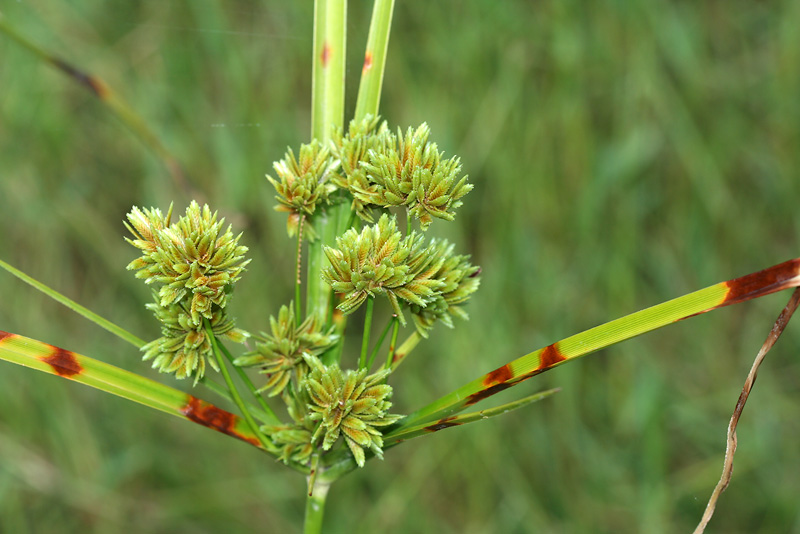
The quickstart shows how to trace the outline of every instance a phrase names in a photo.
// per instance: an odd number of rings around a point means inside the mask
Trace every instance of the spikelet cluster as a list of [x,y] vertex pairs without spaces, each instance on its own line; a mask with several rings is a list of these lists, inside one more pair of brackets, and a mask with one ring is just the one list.
[[308,400],[307,406],[308,412],[307,418],[316,427],[311,439],[312,443],[321,443],[322,450],[327,451],[342,436],[359,466],[363,468],[365,461],[365,450],[371,450],[377,457],[382,458],[383,439],[379,428],[398,422],[403,416],[388,414],[392,403],[388,400],[392,394],[392,387],[383,383],[390,370],[384,370],[368,375],[366,369],[342,371],[337,364],[326,366],[313,356],[306,356],[310,371],[303,383]]
[[351,122],[348,134],[337,133],[333,138],[334,152],[342,164],[342,175],[335,179],[338,186],[350,191],[354,198],[353,207],[360,216],[369,222],[373,221],[369,208],[403,206],[419,221],[422,229],[426,230],[434,217],[447,220],[454,220],[454,210],[462,205],[461,200],[473,187],[461,173],[462,168],[458,157],[445,158],[435,143],[429,142],[430,130],[426,123],[415,129],[409,128],[404,136],[399,129],[397,134],[390,133],[385,123],[378,128],[376,118],[368,117],[362,123]]
[[402,308],[403,303],[410,305],[417,329],[425,338],[437,319],[452,327],[452,316],[466,318],[466,314],[460,307],[478,287],[479,281],[477,274],[480,268],[470,265],[468,256],[453,255],[453,247],[445,240],[433,240],[426,246],[422,235],[415,232],[405,237],[397,230],[396,219],[384,214],[376,225],[365,226],[359,233],[353,228],[337,239],[336,248],[326,247],[324,251],[331,265],[323,269],[322,276],[332,289],[343,296],[338,308],[346,315],[352,313],[368,298],[384,294],[403,325],[405,320]]
[[336,248],[325,247],[324,251],[331,265],[322,270],[323,278],[335,292],[343,294],[344,298],[338,307],[344,314],[350,314],[368,298],[383,294],[387,297],[396,315],[405,323],[400,300],[423,307],[443,288],[443,282],[432,277],[439,270],[446,258],[438,254],[439,248],[432,246],[424,247],[424,236],[415,232],[404,238],[397,228],[396,219],[384,214],[375,225],[366,226],[359,232],[352,228],[336,240]]
[[[290,147],[283,159],[273,164],[278,180],[268,175],[266,177],[275,188],[277,193],[275,197],[279,204],[274,208],[279,211],[288,212],[287,229],[290,236],[294,236],[298,230],[301,218],[312,215],[320,205],[328,202],[329,195],[337,188],[330,180],[339,163],[330,156],[330,148],[323,145],[315,139],[311,143],[302,145],[296,158]],[[313,227],[309,224],[305,229],[308,237],[313,237]]]
[[270,321],[271,334],[262,333],[261,336],[254,336],[257,341],[256,350],[235,359],[233,364],[244,367],[259,366],[259,372],[267,375],[267,383],[258,391],[269,391],[269,396],[275,396],[282,393],[293,377],[295,385],[300,383],[308,372],[308,366],[302,355],[307,354],[318,356],[334,345],[338,338],[334,332],[335,326],[323,331],[321,321],[314,315],[308,317],[298,325],[295,316],[294,306],[291,302],[289,306],[282,306],[277,317],[271,316]]
[[478,288],[480,283],[480,267],[471,265],[467,255],[453,255],[453,246],[442,240],[440,246],[445,249],[441,254],[447,258],[432,277],[443,282],[438,294],[428,302],[426,306],[411,305],[414,323],[418,331],[423,337],[427,337],[434,324],[439,320],[448,327],[453,328],[453,316],[466,321],[469,318],[467,312],[461,307]]
[[153,367],[182,379],[193,375],[196,381],[203,377],[206,365],[205,359],[211,354],[211,344],[205,335],[204,320],[209,322],[215,334],[241,342],[248,334],[234,328],[225,311],[233,285],[240,277],[249,260],[243,258],[248,249],[239,243],[240,236],[233,237],[230,226],[224,229],[224,219],[219,220],[207,205],[201,208],[194,200],[177,222],[170,224],[172,207],[164,217],[159,209],[140,209],[135,206],[128,215],[127,227],[133,236],[128,242],[142,251],[142,255],[127,266],[127,270],[136,270],[136,277],[160,287],[155,291],[156,302],[148,305],[162,325],[162,337],[144,346],[145,360],[154,359]]

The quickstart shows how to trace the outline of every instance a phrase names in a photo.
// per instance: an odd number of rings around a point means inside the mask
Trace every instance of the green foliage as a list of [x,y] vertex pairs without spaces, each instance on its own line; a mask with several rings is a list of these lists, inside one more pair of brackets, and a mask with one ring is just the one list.
[[[456,18],[449,3],[397,3],[381,113],[396,125],[429,123],[442,150],[459,153],[475,187],[448,234],[483,267],[482,290],[471,299],[469,328],[436,332],[402,370],[404,387],[393,395],[396,411],[407,412],[432,384],[441,392],[532,348],[672,296],[797,255],[798,137],[796,96],[800,90],[797,2],[613,3],[514,0],[500,4],[466,3]],[[268,314],[293,298],[286,289],[256,281],[285,279],[294,266],[284,249],[285,217],[266,209],[271,197],[263,177],[286,146],[308,138],[308,112],[297,94],[308,94],[310,4],[272,1],[247,10],[231,3],[128,3],[112,13],[101,3],[78,1],[36,10],[34,3],[6,3],[5,18],[40,43],[57,47],[120,91],[186,165],[187,186],[169,180],[159,163],[87,94],[0,37],[0,63],[6,72],[1,110],[0,250],[3,258],[57,287],[144,337],[155,336],[152,314],[142,306],[150,292],[120,270],[132,251],[119,237],[119,217],[133,204],[183,206],[200,190],[242,230],[259,276],[243,276],[231,306],[239,325],[258,331]],[[329,530],[482,531],[525,532],[533,525],[542,532],[690,532],[719,473],[727,416],[741,385],[742,363],[761,343],[783,296],[697,319],[619,346],[601,356],[539,377],[537,386],[564,386],[557,401],[494,423],[496,432],[468,426],[423,444],[393,449],[376,473],[394,481],[378,488],[369,475],[347,480],[348,506],[328,508]],[[129,403],[106,400],[44,375],[11,367],[0,373],[3,455],[0,532],[142,531],[289,531],[302,517],[301,484],[289,469],[251,469],[263,456],[204,430],[178,425]],[[756,418],[745,413],[734,481],[712,526],[719,532],[789,532],[797,523],[796,403],[787,398],[800,382],[800,367],[779,354],[761,373],[753,400],[768,408]],[[0,306],[0,327],[75,348],[130,369],[131,348],[9,277],[0,277],[3,303],[32,303]],[[359,44],[348,48],[351,71],[364,59]],[[790,328],[776,348],[797,346],[797,329]],[[437,356],[458,353],[458,367]],[[404,504],[369,511],[375,502]],[[163,452],[181,443],[180,456]]]

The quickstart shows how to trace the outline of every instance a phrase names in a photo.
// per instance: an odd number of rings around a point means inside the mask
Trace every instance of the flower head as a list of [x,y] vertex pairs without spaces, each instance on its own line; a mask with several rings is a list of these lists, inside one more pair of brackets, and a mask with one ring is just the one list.
[[323,146],[315,139],[311,143],[301,145],[297,159],[291,149],[288,150],[284,159],[273,164],[278,177],[278,181],[267,174],[267,178],[277,191],[276,199],[279,203],[274,209],[290,213],[286,228],[290,236],[295,235],[300,221],[302,217],[313,215],[320,204],[328,202],[328,197],[337,188],[329,180],[339,163],[331,157],[329,147]]
[[393,424],[404,416],[387,413],[392,404],[389,399],[392,393],[392,387],[382,383],[390,371],[385,370],[369,375],[366,369],[342,371],[336,364],[325,366],[314,356],[305,356],[311,370],[304,381],[304,387],[308,397],[308,420],[316,424],[316,428],[312,437],[312,443],[322,439],[322,450],[329,450],[342,435],[359,466],[363,467],[365,460],[365,449],[371,450],[375,455],[381,458],[383,445],[382,434],[378,428]]
[[270,397],[281,393],[293,376],[296,384],[300,383],[308,371],[308,366],[302,354],[320,355],[334,344],[339,337],[334,333],[335,327],[331,326],[327,331],[323,331],[322,326],[316,315],[309,316],[300,325],[296,324],[294,307],[292,303],[288,306],[282,306],[277,317],[270,317],[271,335],[263,333],[256,345],[256,350],[235,359],[234,364],[240,366],[260,366],[260,372],[268,376],[267,384],[261,390],[270,390]]
[[373,222],[368,210],[370,206],[386,208],[394,206],[404,206],[419,220],[422,229],[426,230],[434,217],[453,221],[455,209],[461,206],[461,200],[473,187],[461,173],[461,164],[458,158],[445,158],[435,143],[429,142],[430,129],[424,123],[416,129],[409,128],[404,136],[400,130],[397,135],[390,133],[384,122],[376,131],[377,119],[369,117],[361,123],[352,122],[347,136],[340,134],[334,137],[334,149],[342,164],[343,177],[337,178],[337,185],[350,191],[354,198],[353,207],[363,219]]
[[[147,305],[162,325],[162,336],[142,347],[144,361],[153,360],[152,366],[161,372],[174,374],[178,380],[194,376],[196,382],[204,377],[206,366],[206,359],[214,370],[219,370],[214,356],[212,343],[204,328],[195,326],[189,313],[181,303],[162,307],[157,298],[156,302]],[[213,334],[217,337],[224,337],[235,342],[243,342],[249,334],[235,328],[232,320],[228,319],[223,309],[217,308],[209,321]]]
[[444,258],[438,257],[436,247],[425,247],[422,235],[414,233],[403,238],[396,225],[396,219],[383,215],[377,224],[365,227],[359,232],[352,228],[336,240],[336,248],[326,247],[324,251],[332,266],[323,270],[322,275],[335,292],[344,294],[344,299],[337,307],[346,314],[351,313],[370,297],[385,295],[403,324],[406,324],[399,299],[423,307],[445,283],[431,277],[438,270]]
[[135,238],[127,241],[145,253],[128,265],[127,270],[137,270],[136,277],[144,279],[146,284],[157,282],[162,285],[158,293],[161,306],[166,307],[188,299],[191,319],[194,326],[200,327],[203,318],[211,319],[213,314],[212,306],[225,307],[232,284],[238,280],[249,260],[243,260],[248,248],[238,243],[241,236],[233,236],[230,226],[223,232],[224,219],[217,221],[217,215],[206,205],[201,209],[194,200],[187,209],[186,214],[173,224],[169,225],[169,216],[164,218],[157,209],[143,211],[135,207],[127,217],[131,224],[127,226]]
[[229,227],[223,231],[224,219],[217,221],[217,215],[206,206],[201,207],[193,201],[176,223],[170,224],[172,207],[164,217],[158,209],[141,210],[135,207],[128,215],[128,228],[135,238],[126,240],[142,251],[143,255],[130,263],[127,269],[137,270],[136,277],[161,286],[155,293],[156,302],[148,305],[162,325],[162,336],[142,347],[145,360],[153,359],[153,366],[161,372],[174,373],[177,378],[195,377],[195,382],[204,376],[207,357],[211,366],[216,369],[216,362],[212,356],[212,344],[206,332],[206,322],[216,336],[222,336],[241,343],[249,334],[235,328],[227,315],[226,308],[230,292],[249,261],[243,259],[247,248],[238,244],[240,236],[234,237]]

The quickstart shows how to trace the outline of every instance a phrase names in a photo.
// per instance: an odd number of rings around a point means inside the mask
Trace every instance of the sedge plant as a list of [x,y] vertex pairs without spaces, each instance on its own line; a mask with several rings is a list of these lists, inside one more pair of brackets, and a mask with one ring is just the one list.
[[[160,372],[189,383],[191,394],[76,353],[12,333],[0,332],[0,358],[80,382],[217,431],[255,447],[307,478],[305,532],[321,532],[326,499],[332,483],[409,439],[511,411],[550,396],[555,390],[536,393],[493,408],[473,412],[471,406],[563,363],[684,318],[800,285],[800,260],[792,260],[749,275],[705,288],[572,336],[522,356],[409,413],[396,413],[392,400],[402,393],[402,382],[394,381],[396,368],[437,328],[457,328],[468,319],[469,300],[479,288],[481,269],[459,245],[433,235],[436,221],[457,222],[459,210],[473,189],[458,157],[441,151],[428,125],[393,125],[381,118],[379,106],[394,0],[375,0],[354,115],[345,120],[344,103],[347,4],[341,0],[316,0],[314,10],[312,121],[309,141],[288,149],[263,182],[274,189],[275,209],[286,216],[286,242],[293,255],[292,299],[270,312],[258,331],[249,332],[237,325],[234,315],[236,282],[259,271],[248,258],[247,239],[207,204],[192,202],[177,215],[173,206],[132,207],[126,216],[127,240],[137,255],[126,267],[152,289],[153,300],[145,304],[160,326],[160,337],[142,340],[1,261],[0,266],[140,349],[143,360]],[[0,19],[4,33],[83,83],[160,155],[173,176],[180,176],[179,166],[129,108],[106,86],[34,46]],[[224,409],[199,397],[203,387],[233,407]]]

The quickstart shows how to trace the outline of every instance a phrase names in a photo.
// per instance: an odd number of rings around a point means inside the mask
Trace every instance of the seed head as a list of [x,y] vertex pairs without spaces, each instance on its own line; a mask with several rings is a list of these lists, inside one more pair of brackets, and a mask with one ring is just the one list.
[[271,335],[264,333],[257,337],[256,350],[234,360],[235,365],[246,367],[251,366],[260,366],[260,372],[267,375],[267,384],[259,391],[270,390],[269,396],[274,396],[281,393],[293,377],[296,386],[300,383],[308,371],[308,366],[303,357],[303,353],[317,356],[323,353],[337,341],[338,337],[334,332],[335,327],[331,326],[327,331],[322,331],[322,325],[316,315],[309,316],[298,326],[295,319],[293,303],[288,306],[282,306],[277,317],[270,317]]
[[329,450],[339,437],[343,436],[358,465],[362,468],[365,462],[365,449],[371,450],[377,457],[382,458],[382,433],[378,428],[393,424],[404,416],[387,413],[392,404],[389,399],[392,393],[392,387],[382,383],[390,371],[385,370],[369,375],[366,369],[342,371],[336,364],[325,366],[314,356],[306,356],[310,371],[303,383],[308,396],[308,420],[317,424],[311,441],[317,443],[321,438],[323,450]]

